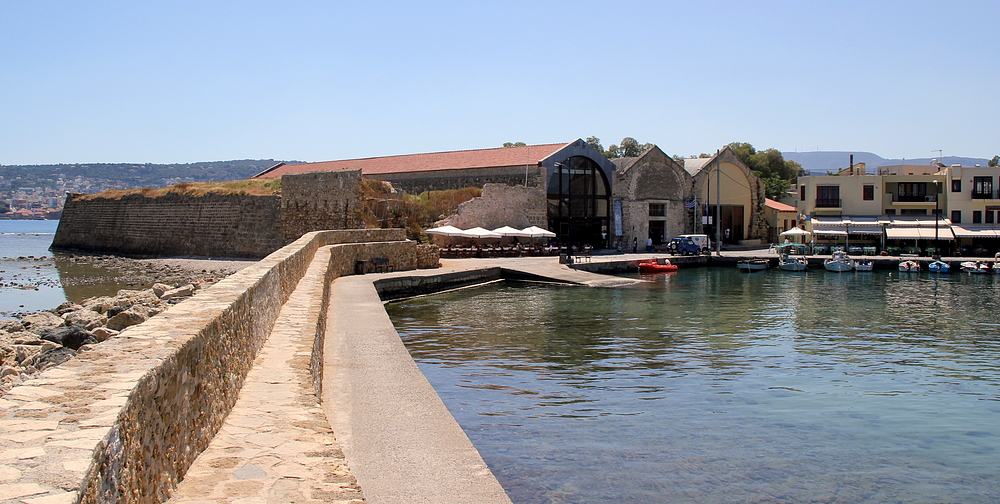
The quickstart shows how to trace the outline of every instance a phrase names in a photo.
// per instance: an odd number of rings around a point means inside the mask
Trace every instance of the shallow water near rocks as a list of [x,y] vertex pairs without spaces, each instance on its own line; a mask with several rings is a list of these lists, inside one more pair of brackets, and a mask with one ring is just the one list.
[[631,288],[603,289],[510,284],[484,287],[391,304],[386,307],[411,353],[515,503],[672,502],[997,502],[1000,498],[1000,351],[999,278],[987,276],[874,273],[833,274],[826,271],[741,273],[734,268],[700,268],[647,277],[650,281]]

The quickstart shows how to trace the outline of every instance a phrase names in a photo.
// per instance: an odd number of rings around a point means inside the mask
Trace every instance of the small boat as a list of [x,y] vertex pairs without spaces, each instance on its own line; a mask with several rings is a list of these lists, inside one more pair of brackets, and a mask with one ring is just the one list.
[[851,271],[855,266],[854,260],[849,257],[846,252],[840,251],[834,251],[830,258],[829,258],[824,261],[824,266],[827,270],[837,272]]
[[779,257],[779,268],[786,271],[805,271],[809,262],[804,257],[791,257],[787,254],[781,254]]
[[920,272],[920,267],[919,263],[913,260],[906,260],[900,262],[898,266],[898,270],[902,272]]
[[[678,265],[673,264],[667,259],[645,259],[637,263],[637,266],[640,272],[645,273],[659,273],[675,271],[678,269]],[[658,261],[663,261],[662,263]]]
[[946,262],[942,261],[938,259],[931,262],[928,266],[928,271],[935,273],[948,273],[950,269],[950,265]]
[[752,258],[738,261],[737,265],[740,270],[750,272],[763,270],[769,267],[769,260],[761,258]]
[[874,267],[873,261],[869,260],[858,260],[855,264],[855,270],[859,272],[869,272],[873,271]]
[[972,274],[984,274],[989,272],[989,266],[981,261],[965,261],[960,264],[962,271]]

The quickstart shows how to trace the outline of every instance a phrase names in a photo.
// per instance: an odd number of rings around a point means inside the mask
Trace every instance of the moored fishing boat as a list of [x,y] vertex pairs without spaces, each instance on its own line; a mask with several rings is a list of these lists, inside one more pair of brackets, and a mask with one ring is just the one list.
[[785,271],[805,271],[809,262],[803,257],[791,257],[787,254],[781,254],[779,257],[779,268]]
[[852,271],[855,266],[854,260],[849,257],[846,252],[840,251],[834,251],[830,258],[829,258],[824,261],[824,266],[827,270],[837,272]]
[[981,261],[965,261],[960,264],[962,271],[972,274],[984,274],[989,272],[989,266],[985,263]]
[[920,272],[920,267],[919,263],[913,260],[907,260],[901,261],[898,265],[898,270],[901,272]]
[[737,266],[740,270],[750,272],[763,270],[769,267],[769,262],[767,259],[759,258],[752,258],[738,261]]
[[871,260],[859,260],[855,262],[855,270],[859,272],[869,272],[873,271],[874,267],[874,262]]
[[948,273],[950,270],[950,265],[946,262],[945,262],[938,259],[931,262],[928,266],[928,271],[935,273]]
[[637,263],[637,266],[640,272],[645,273],[661,273],[675,271],[678,269],[678,265],[673,264],[667,259],[645,259]]

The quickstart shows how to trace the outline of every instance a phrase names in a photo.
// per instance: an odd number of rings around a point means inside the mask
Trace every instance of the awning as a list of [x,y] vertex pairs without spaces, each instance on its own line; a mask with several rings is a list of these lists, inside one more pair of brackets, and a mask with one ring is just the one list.
[[847,236],[847,231],[840,229],[820,229],[814,228],[812,232],[818,236]]
[[851,235],[883,235],[883,230],[882,226],[858,226],[852,225],[847,229]]
[[[932,227],[900,227],[890,226],[885,229],[887,238],[892,239],[912,240],[916,239],[925,240],[935,240],[935,229]],[[937,235],[937,239],[942,240],[954,240],[955,237],[950,228],[938,228]]]
[[966,225],[953,225],[951,229],[957,238],[996,238],[1000,237],[1000,229],[996,228],[992,225],[988,226]]

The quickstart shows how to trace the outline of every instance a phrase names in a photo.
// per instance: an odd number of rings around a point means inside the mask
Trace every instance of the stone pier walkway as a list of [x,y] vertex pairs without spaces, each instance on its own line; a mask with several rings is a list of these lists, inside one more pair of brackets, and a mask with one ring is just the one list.
[[329,261],[329,246],[319,250],[302,280],[282,309],[268,339],[260,351],[242,389],[237,403],[211,444],[196,460],[168,502],[173,504],[338,503],[358,503],[364,501],[361,491],[345,460],[344,455],[314,392],[309,367],[318,317],[321,311],[325,266]]

